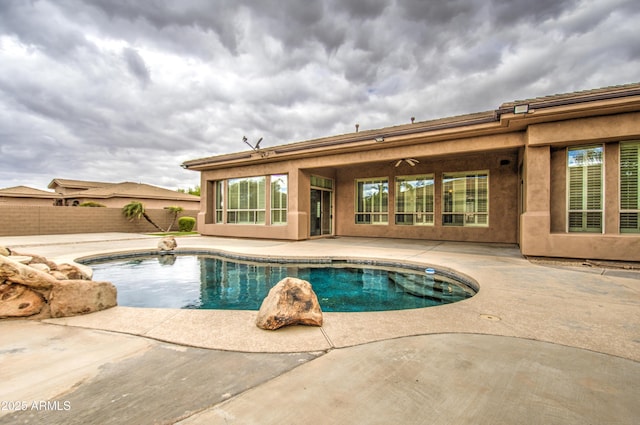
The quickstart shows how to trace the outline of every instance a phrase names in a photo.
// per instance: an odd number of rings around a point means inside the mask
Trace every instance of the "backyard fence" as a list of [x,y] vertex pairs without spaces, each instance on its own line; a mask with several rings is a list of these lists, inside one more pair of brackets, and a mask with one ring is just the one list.
[[[19,236],[57,234],[116,232],[135,233],[146,233],[158,231],[157,229],[144,219],[129,221],[122,213],[122,208],[89,207],[35,206],[0,206],[0,236]],[[173,217],[172,213],[164,209],[147,209],[146,214],[163,229],[167,228]],[[178,217],[188,216],[196,218],[198,210],[186,210],[178,214]],[[178,231],[177,219],[171,230]]]

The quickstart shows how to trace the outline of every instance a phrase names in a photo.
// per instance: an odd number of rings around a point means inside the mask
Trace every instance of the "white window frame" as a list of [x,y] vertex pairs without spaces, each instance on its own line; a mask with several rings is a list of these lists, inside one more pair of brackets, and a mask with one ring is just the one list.
[[[369,225],[388,225],[389,207],[389,181],[388,177],[375,177],[371,178],[355,179],[355,223]],[[379,199],[375,199],[373,195],[369,197],[361,197],[360,188],[360,184],[367,185],[379,185],[384,188],[380,194]],[[384,196],[386,188],[386,203]],[[362,220],[366,218],[368,220]]]
[[[635,141],[620,142],[620,152],[619,156],[620,168],[620,233],[640,233],[640,140],[633,140]],[[625,147],[630,147],[629,152],[625,152]]]
[[[590,145],[573,146],[567,148],[566,178],[567,184],[566,208],[567,214],[566,231],[573,233],[604,233],[605,214],[604,207],[604,189],[605,153],[603,144],[592,144]],[[596,217],[599,217],[599,226],[590,225]],[[580,220],[579,227],[573,224]],[[597,180],[595,176],[600,176]]]
[[[266,176],[236,178],[227,180],[227,203],[226,216],[228,224],[259,224],[264,225],[266,217]],[[255,195],[250,192],[253,184],[257,184],[257,189]],[[231,199],[234,194],[237,186],[238,192],[237,199]],[[239,185],[234,187],[235,183]]]
[[[435,217],[435,183],[434,174],[423,174],[417,175],[395,176],[395,225],[433,226]],[[408,194],[411,190],[413,194]]]
[[[490,175],[489,170],[475,170],[477,171],[455,172],[447,172],[442,174],[442,222],[443,226],[466,227],[489,227],[490,197]],[[449,212],[449,206],[446,200],[448,196],[452,197],[452,201]],[[486,188],[481,187],[481,182],[486,182]],[[484,200],[481,194],[486,189],[486,193]]]
[[[269,176],[270,194],[270,220],[271,225],[287,225],[288,205],[288,174],[277,174]],[[283,181],[284,191],[276,191],[274,185],[278,181]]]

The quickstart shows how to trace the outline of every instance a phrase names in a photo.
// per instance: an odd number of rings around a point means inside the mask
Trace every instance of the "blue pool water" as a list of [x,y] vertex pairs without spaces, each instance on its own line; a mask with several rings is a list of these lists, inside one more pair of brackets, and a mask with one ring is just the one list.
[[167,255],[124,258],[116,260],[84,262],[94,269],[94,281],[110,281],[118,288],[118,304],[122,306],[168,308],[258,310],[270,288],[287,276],[303,279],[311,283],[324,312],[347,312],[378,311],[419,308],[456,302],[473,296],[476,291],[451,278],[421,271],[383,268],[353,264],[277,264],[245,262],[206,255]]

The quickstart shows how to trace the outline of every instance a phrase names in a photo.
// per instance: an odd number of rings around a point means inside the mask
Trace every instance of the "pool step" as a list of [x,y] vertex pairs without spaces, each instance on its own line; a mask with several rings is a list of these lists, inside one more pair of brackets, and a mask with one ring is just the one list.
[[431,299],[440,302],[449,302],[457,300],[461,297],[466,298],[472,295],[464,288],[454,282],[450,282],[438,276],[428,275],[423,276],[412,274],[395,273],[389,275],[389,279],[393,282],[405,292],[418,297]]

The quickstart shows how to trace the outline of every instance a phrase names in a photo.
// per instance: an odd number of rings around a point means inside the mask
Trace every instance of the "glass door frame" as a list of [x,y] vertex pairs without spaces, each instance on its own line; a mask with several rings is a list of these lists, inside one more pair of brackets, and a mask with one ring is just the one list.
[[[312,238],[329,237],[334,235],[334,190],[332,189],[314,186],[311,186],[310,191],[310,200],[309,204],[310,208],[309,213],[309,237]],[[314,204],[314,191],[319,194],[319,198]],[[328,213],[329,218],[325,217]],[[320,216],[317,215],[319,211]],[[326,229],[327,224],[329,228]]]

